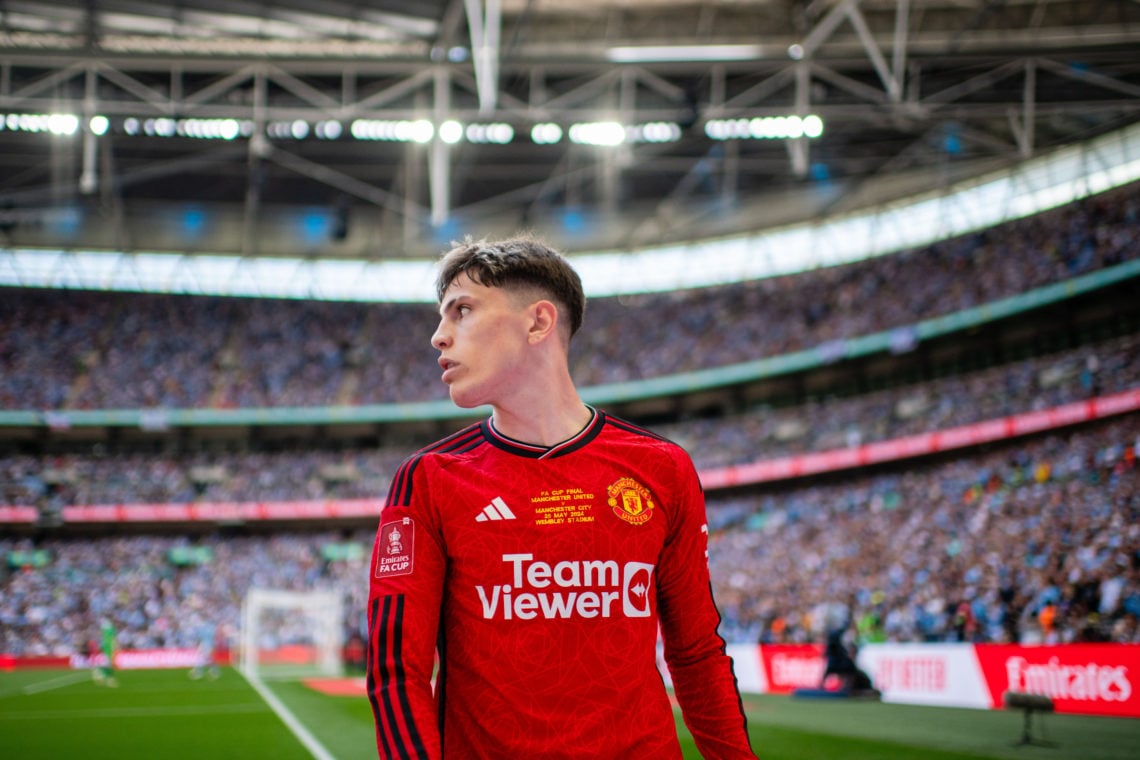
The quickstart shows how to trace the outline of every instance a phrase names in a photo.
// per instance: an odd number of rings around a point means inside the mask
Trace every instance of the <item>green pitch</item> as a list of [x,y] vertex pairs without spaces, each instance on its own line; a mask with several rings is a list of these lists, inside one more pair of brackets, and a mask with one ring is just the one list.
[[[270,759],[372,760],[375,756],[371,714],[365,698],[327,696],[296,682],[273,682],[268,696],[260,694],[235,671],[226,669],[218,680],[191,680],[185,670],[119,672],[116,688],[97,684],[82,671],[22,671],[0,674],[0,754],[13,760],[56,760],[69,757],[133,760]],[[920,707],[861,702],[795,700],[777,696],[749,696],[745,698],[754,745],[761,757],[789,760],[981,760],[1132,760],[1140,748],[1140,720],[1057,715],[1033,716],[1032,736],[1053,746],[1017,746],[1024,721],[1019,713]],[[700,757],[685,732],[681,730],[687,759]]]

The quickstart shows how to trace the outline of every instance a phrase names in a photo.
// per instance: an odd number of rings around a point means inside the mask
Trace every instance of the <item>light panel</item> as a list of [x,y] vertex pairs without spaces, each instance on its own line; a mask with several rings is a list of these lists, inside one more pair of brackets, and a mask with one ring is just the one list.
[[824,121],[815,114],[802,117],[797,115],[780,116],[748,117],[729,119],[711,119],[705,123],[705,133],[710,139],[719,140],[750,139],[797,139],[805,137],[812,139],[822,136],[824,129]]
[[47,133],[60,136],[67,136],[74,135],[78,130],[80,122],[77,115],[70,113],[36,114],[15,113],[3,114],[0,120],[0,129],[14,132]]
[[648,46],[618,46],[609,48],[606,52],[606,56],[609,61],[619,63],[673,62],[725,61],[750,60],[762,57],[763,51],[761,45],[749,44],[724,44],[720,45],[670,45]]

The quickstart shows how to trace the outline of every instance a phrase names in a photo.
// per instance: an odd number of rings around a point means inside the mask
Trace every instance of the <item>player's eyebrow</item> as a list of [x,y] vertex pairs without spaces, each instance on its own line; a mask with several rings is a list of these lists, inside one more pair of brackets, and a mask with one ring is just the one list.
[[441,316],[455,309],[459,302],[469,298],[469,294],[465,293],[459,293],[447,299],[442,303],[439,309],[439,312]]

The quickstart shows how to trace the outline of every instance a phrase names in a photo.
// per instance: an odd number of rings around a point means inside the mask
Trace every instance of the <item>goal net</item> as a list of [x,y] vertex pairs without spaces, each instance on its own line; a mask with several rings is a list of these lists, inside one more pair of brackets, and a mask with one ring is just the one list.
[[243,603],[240,639],[240,666],[247,675],[262,678],[294,678],[310,676],[338,676],[342,674],[343,622],[343,602],[340,593],[332,591],[296,591],[254,588],[249,591]]

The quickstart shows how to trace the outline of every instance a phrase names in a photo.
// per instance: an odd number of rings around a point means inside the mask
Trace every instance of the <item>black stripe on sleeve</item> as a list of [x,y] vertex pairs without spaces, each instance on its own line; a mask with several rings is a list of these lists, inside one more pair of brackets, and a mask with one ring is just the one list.
[[414,466],[415,460],[409,459],[402,464],[397,471],[390,484],[386,500],[386,505],[392,505],[397,504],[397,494],[403,490],[405,479],[410,479],[411,470]]
[[411,503],[412,489],[414,471],[425,455],[437,453],[463,453],[476,447],[482,440],[482,430],[478,424],[474,424],[417,452],[406,460],[399,468],[390,485],[387,497],[386,506],[407,506]]
[[[407,693],[405,672],[402,661],[402,631],[404,608],[404,596],[400,594],[383,597],[382,612],[379,599],[373,601],[371,619],[376,654],[368,675],[369,698],[379,726],[387,725],[388,731],[384,732],[388,750],[388,757],[398,756],[402,760],[410,760],[410,756],[397,715],[397,700],[399,713],[403,718],[416,758],[426,755],[423,742],[416,727]],[[391,658],[394,666],[391,670],[388,665],[389,630],[393,632],[391,638]],[[381,703],[376,698],[375,673],[379,675]],[[394,700],[392,693],[393,683],[397,694]],[[380,617],[378,626],[376,620],[378,613]],[[391,754],[394,748],[396,755]]]
[[397,684],[397,693],[401,709],[406,718],[407,729],[412,743],[412,747],[416,757],[425,757],[427,753],[423,740],[416,726],[407,690],[407,680],[402,649],[403,622],[405,602],[405,596],[401,594],[396,597],[396,606],[394,632],[392,645],[395,668],[394,676]]
[[[376,679],[377,669],[384,673],[383,681],[387,683],[386,668],[386,631],[377,624],[378,612],[380,608],[380,599],[372,600],[369,622],[369,628],[372,641],[368,649],[367,691],[378,733],[382,740],[383,757],[393,758],[393,746],[400,743],[398,727],[394,723],[394,717],[389,713],[386,720],[382,714],[377,694]],[[406,753],[401,753],[402,757],[406,757]]]
[[395,503],[401,506],[406,506],[410,505],[411,501],[413,474],[416,467],[419,463],[423,455],[417,455],[406,464],[400,471],[400,482],[394,499],[390,499],[389,503]]

